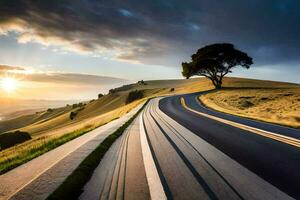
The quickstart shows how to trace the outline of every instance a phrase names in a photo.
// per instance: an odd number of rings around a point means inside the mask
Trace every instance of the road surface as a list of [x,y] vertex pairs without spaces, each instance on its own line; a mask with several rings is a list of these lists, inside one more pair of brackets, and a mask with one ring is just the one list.
[[[90,181],[85,187],[80,199],[210,199],[299,199],[300,192],[297,186],[300,181],[299,171],[300,167],[300,154],[297,137],[293,138],[300,131],[277,126],[276,133],[284,138],[275,139],[266,135],[262,135],[258,133],[272,134],[270,129],[264,131],[257,128],[264,128],[260,122],[250,130],[247,120],[240,119],[241,127],[234,124],[228,124],[228,121],[219,121],[212,117],[200,115],[200,112],[213,112],[201,106],[194,98],[200,94],[176,96],[162,98],[158,98],[151,100],[144,110],[118,141],[113,146],[95,171]],[[222,113],[215,112],[214,115],[223,119]],[[182,96],[185,100],[186,108],[181,101]],[[268,128],[272,128],[272,124],[267,124]],[[189,110],[191,106],[196,112]]]
[[[300,130],[293,129],[233,116],[213,111],[202,106],[195,98],[202,93],[183,95],[152,99],[141,113],[112,146],[106,154],[94,172],[90,180],[85,186],[79,200],[106,199],[212,199],[255,199],[259,200],[272,199],[300,199],[299,185],[300,181]],[[105,137],[131,116],[133,111],[130,115],[93,131],[54,150],[0,177],[0,193],[4,199],[8,197],[15,199],[43,199],[48,196]]]
[[197,114],[189,111],[180,104],[180,98],[183,97],[189,107],[195,110],[225,119],[229,120],[253,127],[276,133],[296,139],[300,139],[300,131],[298,130],[242,118],[210,110],[201,105],[196,99],[201,93],[174,97],[163,99],[160,103],[160,108],[172,118],[227,155],[242,165],[281,190],[294,197],[300,199],[299,183],[300,179],[300,151],[299,146],[297,147],[262,136],[252,132],[243,130],[203,116]]

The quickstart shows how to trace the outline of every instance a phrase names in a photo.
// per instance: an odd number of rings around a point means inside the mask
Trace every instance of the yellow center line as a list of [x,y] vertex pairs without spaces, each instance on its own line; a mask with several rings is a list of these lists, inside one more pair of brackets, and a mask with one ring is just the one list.
[[253,133],[278,141],[283,142],[283,143],[298,147],[300,147],[300,140],[290,137],[267,131],[249,126],[235,122],[228,120],[224,119],[214,116],[195,110],[187,106],[187,105],[184,98],[182,97],[181,96],[180,102],[183,107],[188,110],[199,115],[212,119],[237,128],[252,132]]

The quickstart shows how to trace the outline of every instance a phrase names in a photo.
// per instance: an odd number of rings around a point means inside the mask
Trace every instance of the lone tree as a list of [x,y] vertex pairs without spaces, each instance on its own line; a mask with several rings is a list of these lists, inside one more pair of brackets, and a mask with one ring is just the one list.
[[224,76],[231,72],[232,68],[239,66],[243,67],[247,69],[253,64],[252,58],[245,53],[234,48],[234,45],[229,43],[222,43],[216,44],[209,45],[199,49],[196,53],[191,56],[192,60],[191,62],[182,62],[182,75],[188,79],[188,78],[195,75],[200,76],[204,76],[211,80],[216,89],[220,89],[222,85],[222,81]]

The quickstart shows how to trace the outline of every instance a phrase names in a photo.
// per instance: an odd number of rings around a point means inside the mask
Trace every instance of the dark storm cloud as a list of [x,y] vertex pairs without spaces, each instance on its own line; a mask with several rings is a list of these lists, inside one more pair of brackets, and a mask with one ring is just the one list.
[[181,61],[189,59],[189,55],[201,46],[215,42],[232,42],[239,48],[246,51],[254,57],[254,61],[258,64],[278,64],[287,63],[292,64],[300,62],[300,0],[255,0],[247,1],[229,0],[225,1],[219,0],[204,1],[204,0],[187,1],[155,0],[144,1],[134,0],[127,1],[115,0],[106,1],[86,0],[2,0],[0,4],[0,33],[15,31],[20,34],[18,40],[22,42],[37,42],[48,45],[58,45],[67,49],[98,54],[105,52],[112,52],[117,58],[154,64],[179,65]]

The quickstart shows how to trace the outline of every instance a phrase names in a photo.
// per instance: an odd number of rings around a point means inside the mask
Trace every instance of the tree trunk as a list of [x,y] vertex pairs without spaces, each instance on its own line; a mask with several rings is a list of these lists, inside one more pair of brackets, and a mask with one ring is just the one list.
[[215,89],[221,89],[222,87],[220,83],[219,83],[215,85]]
[[217,89],[221,89],[222,87],[222,79],[218,80],[217,78],[215,79],[211,79],[212,82],[216,90]]

